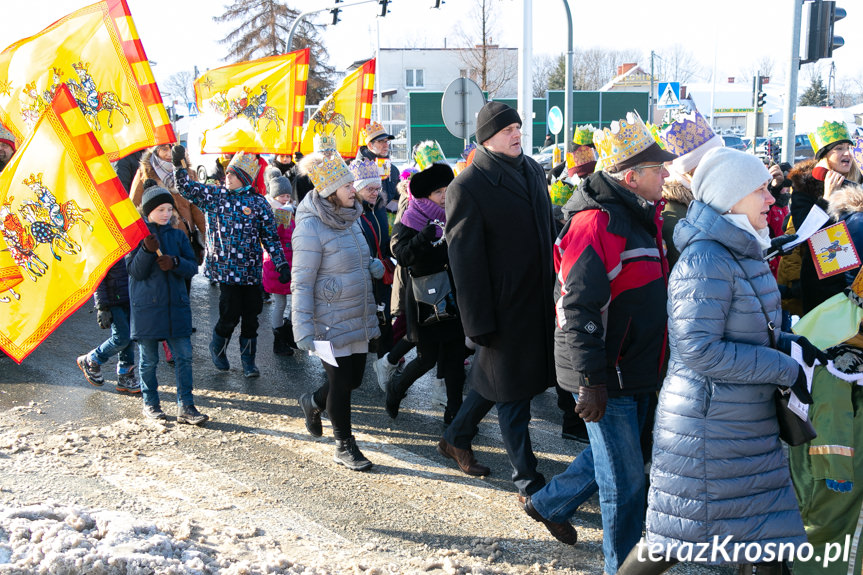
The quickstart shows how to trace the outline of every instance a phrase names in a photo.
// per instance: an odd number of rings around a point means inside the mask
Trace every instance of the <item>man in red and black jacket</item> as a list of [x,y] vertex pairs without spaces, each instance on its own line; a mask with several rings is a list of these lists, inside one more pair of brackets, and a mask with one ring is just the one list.
[[[645,482],[640,436],[651,398],[659,386],[665,350],[667,265],[661,237],[662,184],[668,173],[663,164],[676,157],[660,148],[652,139],[638,116],[631,114],[619,123],[620,132],[597,133],[598,138],[616,138],[628,128],[630,145],[601,146],[595,136],[601,156],[604,149],[615,152],[603,157],[604,170],[586,177],[563,209],[568,221],[555,244],[556,299],[555,362],[559,386],[577,397],[576,412],[586,421],[590,444],[571,465],[525,503],[525,510],[557,536],[570,530],[569,519],[580,505],[599,490],[603,528],[605,572],[613,575],[640,538],[644,516]],[[558,537],[569,544],[573,537]]]

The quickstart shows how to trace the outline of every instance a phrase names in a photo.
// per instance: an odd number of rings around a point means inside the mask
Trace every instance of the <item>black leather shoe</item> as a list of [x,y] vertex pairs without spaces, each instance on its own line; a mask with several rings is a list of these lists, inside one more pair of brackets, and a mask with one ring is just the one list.
[[[524,497],[523,509],[531,518],[543,524],[552,535],[559,541],[568,545],[575,545],[577,541],[577,533],[573,526],[568,522],[553,522],[543,517],[534,507],[530,496]],[[519,496],[520,502],[523,496]]]

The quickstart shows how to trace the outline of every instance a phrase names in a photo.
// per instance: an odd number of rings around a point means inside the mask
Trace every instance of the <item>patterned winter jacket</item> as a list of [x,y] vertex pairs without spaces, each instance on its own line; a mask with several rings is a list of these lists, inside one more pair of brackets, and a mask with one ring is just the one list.
[[286,264],[273,213],[266,199],[253,189],[230,191],[224,187],[190,182],[186,168],[175,169],[176,184],[180,194],[196,205],[208,216],[206,270],[207,276],[221,283],[239,285],[260,285],[262,280],[263,245],[270,254],[277,270]]

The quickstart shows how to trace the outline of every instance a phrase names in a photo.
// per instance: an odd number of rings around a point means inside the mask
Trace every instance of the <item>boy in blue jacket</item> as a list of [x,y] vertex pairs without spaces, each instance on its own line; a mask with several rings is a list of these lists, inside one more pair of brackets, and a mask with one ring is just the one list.
[[185,233],[173,227],[174,201],[170,191],[154,186],[146,190],[142,198],[140,210],[151,232],[125,259],[129,275],[129,290],[131,305],[131,337],[138,342],[140,383],[144,402],[143,413],[147,418],[163,420],[167,418],[161,408],[157,388],[156,369],[159,359],[159,341],[165,339],[174,357],[177,394],[177,422],[198,425],[209,419],[197,410],[193,402],[192,347],[190,338],[192,331],[192,317],[189,296],[186,290],[185,280],[196,274],[197,268],[194,252]]
[[178,145],[173,148],[172,157],[177,188],[181,195],[201,209],[207,215],[207,275],[220,283],[219,318],[215,326],[209,348],[212,360],[217,370],[226,371],[231,368],[225,352],[235,327],[241,323],[239,340],[243,370],[246,377],[259,377],[260,373],[255,364],[258,318],[263,308],[261,284],[263,259],[262,244],[270,255],[282,283],[290,282],[291,270],[284,256],[273,213],[266,199],[255,190],[254,183],[260,167],[254,154],[236,153],[226,168],[225,186],[208,185],[190,181],[188,172],[184,165],[185,147]]

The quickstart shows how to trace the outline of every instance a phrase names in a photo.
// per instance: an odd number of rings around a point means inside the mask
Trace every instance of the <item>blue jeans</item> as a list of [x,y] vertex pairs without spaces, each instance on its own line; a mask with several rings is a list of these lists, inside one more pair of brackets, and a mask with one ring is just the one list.
[[649,394],[609,398],[605,414],[599,422],[590,422],[586,425],[590,444],[563,473],[556,476],[542,489],[531,496],[536,510],[546,519],[557,522],[567,522],[580,505],[598,491],[603,531],[604,571],[610,575],[614,575],[630,551],[641,538],[645,512],[645,477],[640,438],[649,403]]
[[[194,404],[192,393],[193,385],[192,362],[192,346],[189,336],[180,338],[170,338],[166,340],[175,361],[174,371],[176,380],[178,405],[185,406]],[[139,374],[142,394],[145,405],[157,407],[160,405],[157,389],[158,385],[156,374],[159,357],[160,340],[152,339],[138,340],[140,359]]]
[[127,373],[135,364],[134,350],[130,338],[130,320],[128,307],[122,306],[113,306],[108,309],[112,314],[111,337],[104,342],[93,351],[93,355],[99,364],[105,364],[113,355],[118,355],[118,373]]

